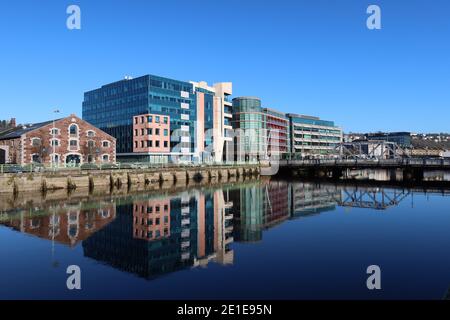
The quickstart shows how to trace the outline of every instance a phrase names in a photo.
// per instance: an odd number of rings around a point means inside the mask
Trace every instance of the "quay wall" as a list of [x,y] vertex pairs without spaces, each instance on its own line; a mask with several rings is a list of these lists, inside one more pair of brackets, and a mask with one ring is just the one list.
[[179,185],[191,186],[193,185],[218,182],[228,182],[240,177],[242,178],[259,176],[260,168],[256,165],[247,165],[249,166],[232,167],[220,166],[202,167],[143,169],[101,170],[69,171],[43,172],[37,173],[8,173],[0,174],[0,194],[16,194],[26,192],[44,192],[58,190],[73,191],[102,189],[143,188],[154,189],[162,186],[169,188],[176,184]]

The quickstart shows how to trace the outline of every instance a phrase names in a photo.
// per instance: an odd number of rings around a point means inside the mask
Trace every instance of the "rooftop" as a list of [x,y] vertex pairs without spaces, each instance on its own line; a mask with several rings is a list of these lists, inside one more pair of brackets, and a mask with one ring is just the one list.
[[[49,121],[33,124],[20,125],[16,127],[7,130],[0,133],[0,140],[5,140],[19,138],[24,134],[28,132],[39,128],[53,122],[54,120]],[[55,120],[56,121],[61,119],[59,119]]]

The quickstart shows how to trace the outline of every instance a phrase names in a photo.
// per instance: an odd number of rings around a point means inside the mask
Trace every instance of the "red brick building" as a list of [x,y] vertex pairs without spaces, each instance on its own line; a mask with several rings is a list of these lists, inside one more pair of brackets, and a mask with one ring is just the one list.
[[0,163],[11,163],[23,165],[33,163],[52,164],[53,160],[58,165],[70,164],[73,165],[87,163],[110,163],[116,161],[116,139],[106,133],[74,115],[70,115],[69,117],[41,123],[14,127],[4,132],[0,133]]

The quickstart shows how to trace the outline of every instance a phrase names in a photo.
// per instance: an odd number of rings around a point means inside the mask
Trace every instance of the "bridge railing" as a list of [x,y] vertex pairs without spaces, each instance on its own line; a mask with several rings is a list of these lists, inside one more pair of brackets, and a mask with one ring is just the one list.
[[283,160],[278,163],[281,165],[314,166],[348,166],[350,165],[361,166],[431,166],[450,167],[450,159],[425,159],[427,158],[415,159],[408,158],[406,159],[314,159],[292,160]]

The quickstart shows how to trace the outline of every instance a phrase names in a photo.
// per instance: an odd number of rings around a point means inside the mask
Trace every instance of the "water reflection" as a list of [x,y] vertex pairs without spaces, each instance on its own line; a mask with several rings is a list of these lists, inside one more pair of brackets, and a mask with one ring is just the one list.
[[[182,269],[205,266],[211,263],[226,265],[233,264],[234,260],[233,242],[255,242],[263,240],[263,231],[291,219],[297,219],[335,210],[336,206],[382,210],[397,206],[411,196],[413,190],[312,183],[304,182],[266,181],[213,189],[194,189],[175,194],[144,194],[105,198],[101,200],[58,203],[43,207],[29,207],[25,209],[3,210],[0,217],[1,224],[21,232],[70,246],[75,246],[81,242],[84,256],[126,272],[150,279]],[[449,191],[435,191],[448,195]]]
[[222,264],[228,264],[233,263],[233,252],[230,248],[233,238],[232,216],[230,212],[232,205],[229,200],[227,191],[219,190],[203,192],[193,190],[173,196],[151,198],[135,199],[128,203],[118,204],[116,208],[117,212],[115,220],[83,242],[83,248],[85,256],[108,264],[125,271],[134,273],[145,278],[153,278],[163,274],[190,267],[203,266],[212,261]]

